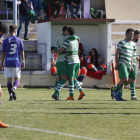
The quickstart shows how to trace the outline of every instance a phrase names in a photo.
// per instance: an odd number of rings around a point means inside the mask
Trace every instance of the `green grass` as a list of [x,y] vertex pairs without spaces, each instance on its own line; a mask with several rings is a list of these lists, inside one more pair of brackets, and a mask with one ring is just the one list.
[[[16,90],[17,94],[17,101],[8,102],[9,97],[7,89],[3,89],[2,103],[0,110],[0,119],[5,123],[10,124],[8,125],[27,127],[32,129],[36,129],[52,131],[74,135],[93,138],[97,139],[116,140],[140,140],[140,101],[130,101],[130,91],[125,89],[123,97],[129,101],[123,102],[112,100],[110,97],[110,90],[98,90],[86,89],[85,91],[86,95],[83,100],[79,101],[77,99],[79,95],[79,91],[75,90],[74,101],[54,101],[51,97],[54,91],[53,89],[24,89],[20,88]],[[77,140],[81,138],[75,138],[68,136],[61,135],[31,130],[27,130],[10,126],[10,127],[6,129],[0,128],[0,140],[55,140]],[[62,99],[66,99],[68,96],[68,89],[63,89],[61,92]],[[139,97],[140,90],[137,90],[137,96]]]

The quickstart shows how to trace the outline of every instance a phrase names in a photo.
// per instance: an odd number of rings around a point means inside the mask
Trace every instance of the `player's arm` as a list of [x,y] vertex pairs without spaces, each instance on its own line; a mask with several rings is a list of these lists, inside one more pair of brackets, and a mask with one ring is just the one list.
[[52,53],[60,54],[66,49],[62,47],[58,50],[52,50]]
[[56,64],[54,60],[55,59],[51,59],[51,64],[52,66],[56,66]]
[[22,57],[21,68],[24,69],[25,67],[25,56],[24,51],[21,51],[21,59]]
[[118,70],[119,64],[119,55],[121,51],[122,50],[117,49],[116,56],[116,63],[115,70]]
[[4,70],[4,62],[5,56],[5,52],[2,52],[1,61],[1,70]]
[[132,53],[131,64],[131,70],[134,71],[133,64],[133,55]]
[[0,36],[0,44],[4,43],[3,42],[3,36],[4,35]]

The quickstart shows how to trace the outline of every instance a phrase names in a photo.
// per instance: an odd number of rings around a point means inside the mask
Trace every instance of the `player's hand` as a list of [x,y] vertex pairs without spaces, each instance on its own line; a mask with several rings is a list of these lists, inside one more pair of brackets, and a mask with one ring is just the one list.
[[25,63],[22,63],[21,65],[21,69],[24,69],[25,67]]
[[115,70],[118,70],[119,66],[117,64],[115,67]]
[[134,70],[134,68],[132,66],[131,69],[132,73]]
[[1,44],[4,42],[0,41],[0,45]]
[[4,70],[4,65],[1,65],[1,70]]

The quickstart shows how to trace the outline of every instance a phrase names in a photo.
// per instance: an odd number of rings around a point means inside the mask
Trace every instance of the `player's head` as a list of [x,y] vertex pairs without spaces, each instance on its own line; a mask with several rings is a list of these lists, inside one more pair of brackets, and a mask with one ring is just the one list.
[[73,36],[75,33],[75,29],[72,27],[68,27],[68,35]]
[[17,26],[15,25],[10,25],[9,28],[9,32],[12,33],[16,33]]
[[52,49],[53,51],[55,47],[53,45],[51,48],[51,53],[52,51]]
[[140,31],[136,30],[135,29],[134,34],[133,41],[136,42],[138,42],[140,39]]
[[133,39],[134,35],[134,29],[130,28],[126,30],[126,34],[125,34],[126,36],[126,40],[129,41]]
[[0,35],[4,35],[3,34],[8,32],[8,29],[5,23],[4,22],[0,22]]
[[66,35],[67,35],[67,31],[68,27],[66,26],[65,25],[62,29],[63,34]]

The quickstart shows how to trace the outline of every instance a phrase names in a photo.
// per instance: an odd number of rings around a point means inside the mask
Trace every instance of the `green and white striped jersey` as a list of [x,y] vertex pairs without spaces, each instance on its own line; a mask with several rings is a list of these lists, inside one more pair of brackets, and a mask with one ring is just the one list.
[[136,66],[136,61],[137,49],[136,42],[134,48],[133,61],[133,65]]
[[134,49],[136,46],[134,42],[132,41],[128,42],[125,40],[123,40],[119,42],[117,46],[117,49],[121,51],[119,55],[119,64],[124,64],[129,67],[131,68],[131,67],[132,53],[134,56]]
[[[62,46],[64,42],[67,38],[67,36],[65,35],[61,35],[58,40],[56,44],[54,49],[57,50],[59,50]],[[65,50],[60,54],[58,54],[58,58],[57,58],[56,62],[62,62],[66,61],[66,50]]]
[[68,36],[68,37],[64,43],[62,47],[64,47],[66,49],[67,61],[68,64],[79,63],[80,63],[79,56],[78,57],[79,43],[77,39],[80,37],[74,36]]

